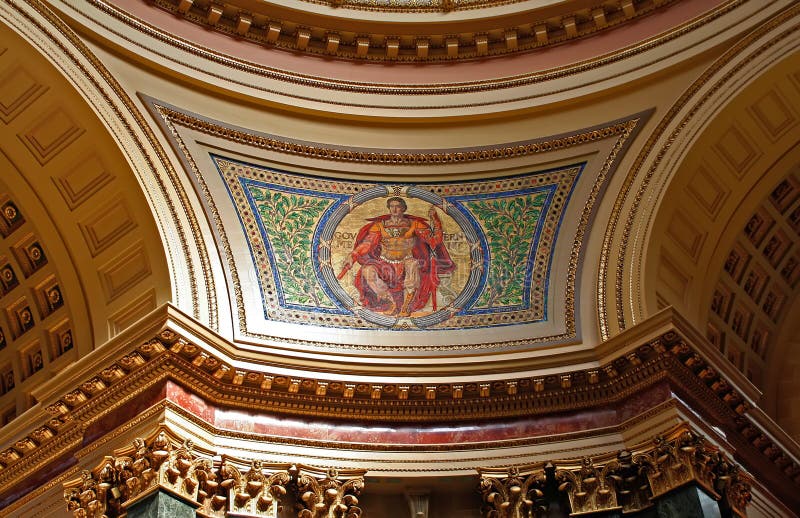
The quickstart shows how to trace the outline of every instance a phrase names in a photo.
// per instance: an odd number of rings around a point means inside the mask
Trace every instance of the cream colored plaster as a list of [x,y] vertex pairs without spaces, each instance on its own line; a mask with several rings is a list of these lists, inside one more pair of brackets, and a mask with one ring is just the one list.
[[[664,265],[670,265],[659,273],[649,255],[662,246],[661,236],[650,232],[654,208],[665,201],[681,206],[684,195],[664,196],[675,169],[679,167],[697,139],[702,139],[710,121],[717,120],[717,115],[740,90],[773,67],[781,68],[786,75],[791,69],[798,42],[794,10],[748,39],[741,40],[703,75],[663,119],[635,163],[629,190],[618,199],[619,209],[613,227],[608,229],[607,246],[609,262],[601,272],[600,281],[605,290],[600,296],[608,302],[599,314],[608,318],[608,333],[614,334],[617,325],[634,325],[642,315],[657,310],[661,304],[669,304],[671,299],[682,307],[681,298],[694,293],[687,287],[697,272],[688,271],[685,265],[673,258],[678,248],[666,250]],[[726,146],[738,155],[752,150],[753,158],[740,167],[751,167],[755,158],[766,160],[759,167],[768,167],[770,159],[754,145],[745,146],[735,141],[741,133],[737,126]],[[647,272],[646,282],[653,282],[659,274],[666,281],[675,285],[675,290],[667,297],[661,296],[661,300],[643,285],[642,272]],[[780,137],[790,140],[792,132]],[[622,253],[616,252],[617,247],[622,247]],[[783,149],[791,144],[783,142]]]
[[[51,357],[45,368],[22,383],[23,366],[14,361],[17,380],[16,403],[18,416],[31,405],[30,391],[35,385],[107,341],[119,328],[120,314],[130,323],[171,297],[171,288],[161,240],[149,206],[136,179],[113,137],[74,87],[41,53],[4,25],[0,27],[3,42],[13,46],[0,56],[0,71],[22,66],[46,91],[0,127],[3,178],[10,195],[33,227],[44,248],[49,263],[55,267],[69,316],[68,327],[72,330],[74,349],[56,360],[48,343],[40,343],[43,354]],[[129,262],[130,270],[115,269],[123,250],[133,251],[136,261]],[[25,145],[25,139],[39,139],[44,147],[40,157]],[[56,143],[65,129],[77,136],[61,145],[46,146],[52,138]],[[39,327],[52,326],[52,322],[35,316]],[[25,293],[33,305],[33,293]]]
[[[794,129],[773,137],[765,132],[753,118],[752,105],[772,91],[788,98],[793,107],[800,101],[800,93],[792,76],[800,62],[796,56],[781,61],[737,93],[713,119],[707,123],[704,131],[686,154],[663,197],[651,234],[647,262],[647,277],[642,281],[647,308],[656,308],[658,298],[672,305],[689,317],[695,326],[704,332],[709,315],[712,295],[721,278],[723,265],[746,223],[779,181],[800,163],[799,133]],[[723,196],[716,213],[712,215],[688,190],[700,173],[712,179]],[[765,377],[769,385],[774,378],[769,374],[785,361],[786,355],[795,354],[790,347],[778,345],[773,336],[766,347],[778,346],[785,353],[777,354],[768,350]],[[690,281],[686,287],[677,289],[669,284],[659,272],[663,272],[665,259],[672,261]],[[702,236],[694,258],[682,244],[681,232],[685,235]],[[726,150],[739,151],[746,169],[735,168],[725,159]],[[675,223],[679,217],[690,220],[694,230],[679,230]],[[789,325],[791,317],[786,315],[777,323]],[[766,400],[767,408],[774,408],[775,402]],[[797,114],[787,113],[788,117],[797,119]]]
[[[707,123],[702,135],[693,144],[674,175],[659,207],[652,234],[651,255],[661,247],[667,247],[681,257],[681,266],[688,272],[694,272],[699,283],[685,303],[676,307],[687,315],[696,315],[698,326],[706,319],[713,287],[730,248],[747,221],[766,196],[796,163],[800,156],[796,148],[798,133],[794,131],[786,133],[777,141],[772,141],[756,125],[748,109],[757,99],[774,90],[786,93],[792,103],[800,101],[800,93],[793,84],[790,75],[800,63],[796,57],[782,62],[737,94],[715,118]],[[689,217],[699,231],[709,235],[695,259],[690,258],[685,250],[679,250],[676,242],[665,239],[671,219],[676,213]],[[686,192],[688,186],[695,178],[700,168],[709,172],[726,195],[713,221],[697,201]],[[735,171],[721,160],[715,148],[726,136],[731,128],[744,137],[752,148],[755,162],[745,171]],[[655,307],[656,290],[647,290],[647,307]],[[648,279],[653,279],[657,262],[654,254],[648,260],[650,267]]]
[[[213,84],[256,100],[261,99],[302,109],[369,117],[381,116],[400,119],[411,117],[447,117],[466,113],[476,115],[515,111],[533,106],[568,101],[580,96],[597,93],[627,84],[635,79],[664,71],[676,64],[690,62],[709,49],[740,37],[743,30],[763,22],[788,4],[785,0],[767,4],[750,1],[689,31],[672,34],[658,45],[634,47],[600,64],[594,57],[566,70],[551,68],[545,76],[510,83],[498,88],[461,88],[459,71],[453,71],[452,79],[438,80],[435,85],[407,86],[384,93],[372,78],[361,92],[339,88],[340,83],[352,77],[318,81],[312,78],[281,79],[245,62],[227,62],[227,51],[216,57],[204,54],[209,49],[204,45],[193,48],[164,47],[164,43],[103,12],[89,4],[57,4],[76,24],[111,42],[119,48],[132,49],[134,54],[169,75],[188,77],[205,84]],[[501,72],[491,80],[508,79],[508,75]],[[431,86],[447,95],[425,92]],[[525,76],[533,66],[518,74]]]

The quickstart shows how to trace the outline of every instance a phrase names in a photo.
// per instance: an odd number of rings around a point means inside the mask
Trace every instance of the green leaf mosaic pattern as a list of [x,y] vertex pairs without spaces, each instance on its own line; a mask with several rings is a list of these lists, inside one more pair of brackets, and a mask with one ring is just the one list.
[[249,186],[250,194],[258,210],[272,250],[275,264],[281,283],[285,303],[311,306],[319,308],[335,308],[317,280],[311,256],[313,235],[315,227],[325,210],[334,202],[330,199],[303,195],[264,188]]
[[524,305],[525,275],[534,236],[547,196],[546,191],[520,196],[469,201],[464,204],[472,213],[483,227],[490,251],[487,284],[472,307],[477,309],[500,308]]

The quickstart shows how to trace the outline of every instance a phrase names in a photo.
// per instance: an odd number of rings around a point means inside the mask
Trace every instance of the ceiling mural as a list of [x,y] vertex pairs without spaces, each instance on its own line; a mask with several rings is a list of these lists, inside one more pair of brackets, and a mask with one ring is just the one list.
[[150,98],[144,98],[190,174],[199,210],[206,212],[204,233],[214,240],[218,253],[210,272],[216,286],[226,286],[211,301],[239,341],[279,353],[323,350],[345,358],[359,350],[429,356],[436,351],[479,350],[510,352],[546,344],[566,344],[580,338],[577,323],[585,309],[576,304],[578,290],[590,288],[578,282],[583,262],[597,259],[583,255],[587,231],[620,158],[648,112],[570,133],[493,145],[435,149],[337,146],[308,140],[292,140],[203,117]]
[[585,163],[500,178],[470,182],[392,183],[333,180],[272,169],[216,155],[212,158],[238,214],[258,279],[265,319],[334,327],[410,330],[488,327],[541,321],[547,318],[548,277],[561,220]]

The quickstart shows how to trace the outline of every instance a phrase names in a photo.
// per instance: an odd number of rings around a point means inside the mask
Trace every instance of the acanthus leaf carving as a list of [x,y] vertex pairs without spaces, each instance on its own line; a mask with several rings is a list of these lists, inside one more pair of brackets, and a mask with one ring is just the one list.
[[684,430],[675,437],[667,438],[660,436],[655,437],[653,441],[653,447],[649,452],[634,455],[633,461],[644,468],[654,499],[659,496],[687,483],[696,482],[715,498],[719,496],[714,490],[712,454],[715,452],[707,446],[703,438],[689,430]]
[[558,500],[546,488],[555,488],[567,494],[571,515],[609,512],[637,513],[653,505],[653,501],[682,486],[694,484],[701,488],[731,514],[744,518],[747,506],[751,499],[751,476],[729,460],[723,453],[684,423],[664,435],[658,435],[651,441],[630,449],[625,449],[591,458],[587,457],[544,464],[516,466],[500,468],[477,468],[481,477],[480,488],[484,501],[483,518],[537,518],[544,515],[549,505]]
[[543,515],[546,510],[546,506],[541,501],[546,480],[544,467],[534,468],[529,467],[523,468],[512,467],[507,470],[506,476],[501,478],[498,473],[492,473],[488,470],[481,473],[480,488],[484,502],[484,517],[489,518],[536,518]]
[[[277,517],[283,508],[281,501],[287,493],[287,486],[290,482],[289,472],[285,470],[268,474],[264,473],[264,467],[260,460],[252,460],[249,470],[243,475],[236,470],[236,476],[228,480],[235,480],[229,488],[229,495],[230,511],[236,512],[238,516]],[[229,474],[233,477],[234,471],[230,470]]]
[[108,518],[107,512],[107,501],[108,493],[107,489],[94,475],[90,470],[83,470],[78,480],[67,488],[65,484],[64,498],[67,504],[67,509],[76,518]]
[[572,513],[587,513],[601,511],[609,511],[621,509],[617,501],[617,495],[615,479],[610,475],[619,468],[618,462],[614,460],[599,466],[595,466],[594,462],[590,457],[585,457],[581,459],[580,467],[555,469],[556,479],[559,483],[559,490],[567,492]]
[[302,465],[298,467],[293,467],[290,471],[296,474],[298,498],[298,518],[359,518],[362,514],[358,498],[364,486],[364,476],[365,470],[349,470],[342,472],[334,468],[329,468],[324,471]]
[[83,470],[80,478],[64,483],[64,496],[68,510],[76,518],[114,518],[125,513],[129,504],[140,500],[152,492],[163,490],[196,505],[199,517],[218,518],[229,516],[261,518],[277,518],[282,512],[290,488],[300,495],[298,514],[299,518],[359,518],[362,513],[358,498],[364,486],[364,470],[342,470],[317,468],[303,465],[299,468],[284,464],[267,464],[257,459],[246,461],[225,456],[218,457],[195,451],[192,440],[182,440],[163,427],[149,439],[135,438],[130,446],[114,452],[115,456],[107,456],[93,471]]
[[170,438],[163,428],[149,440],[136,438],[129,447],[116,451],[114,456],[106,456],[98,467],[91,471],[84,470],[80,479],[71,481],[64,484],[68,509],[78,518],[107,518],[120,514],[127,503],[160,488],[166,489],[191,501],[197,501],[200,484],[195,468],[200,459],[192,451],[193,443],[188,440],[178,447],[177,439]]
[[616,466],[608,476],[614,480],[617,490],[618,502],[622,507],[624,513],[635,512],[646,508],[652,505],[650,498],[651,497],[650,486],[643,467],[634,463],[632,457],[631,451],[623,450],[617,453]]

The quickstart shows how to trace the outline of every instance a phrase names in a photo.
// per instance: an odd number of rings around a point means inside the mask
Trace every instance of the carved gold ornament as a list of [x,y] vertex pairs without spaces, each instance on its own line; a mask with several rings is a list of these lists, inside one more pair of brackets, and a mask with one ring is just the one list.
[[482,480],[480,486],[484,502],[483,514],[484,518],[535,518],[546,515],[552,495],[545,496],[545,487],[553,481],[568,497],[571,515],[616,511],[628,513],[640,511],[653,505],[655,500],[683,486],[695,484],[703,488],[706,493],[737,515],[743,517],[751,497],[750,490],[752,479],[719,450],[686,424],[682,424],[670,431],[632,449],[593,457],[501,468],[477,468]]
[[121,515],[138,502],[158,491],[178,496],[197,509],[197,515],[209,518],[222,518],[227,516],[277,518],[282,512],[290,492],[296,496],[297,518],[356,518],[362,516],[357,500],[364,486],[364,470],[341,470],[300,465],[268,464],[256,459],[248,461],[215,455],[210,451],[196,452],[191,439],[182,439],[163,426],[147,439],[135,438],[132,445],[106,456],[94,470],[83,470],[79,478],[64,483],[64,497],[68,510],[76,518],[108,518]]

